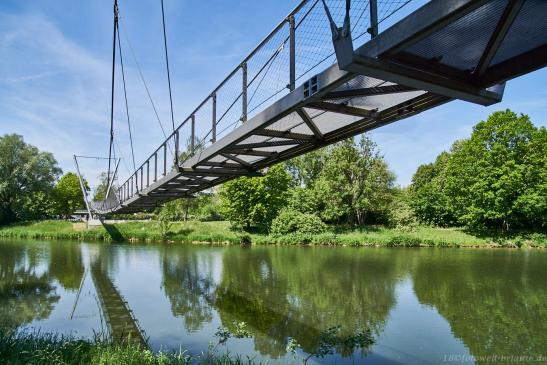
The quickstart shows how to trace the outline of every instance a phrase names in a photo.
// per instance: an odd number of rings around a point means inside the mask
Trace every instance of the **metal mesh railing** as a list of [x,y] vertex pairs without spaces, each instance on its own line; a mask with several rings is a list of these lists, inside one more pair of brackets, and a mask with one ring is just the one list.
[[[118,202],[124,202],[166,175],[176,166],[229,133],[255,115],[291,91],[299,84],[336,62],[332,41],[331,31],[321,0],[304,0],[249,54],[162,144],[116,191]],[[356,48],[370,39],[372,31],[413,0],[352,0],[350,13],[352,36]],[[325,0],[335,21],[341,25],[345,14],[345,0]],[[371,16],[371,3],[376,3],[377,17]],[[370,22],[376,17],[377,23]]]

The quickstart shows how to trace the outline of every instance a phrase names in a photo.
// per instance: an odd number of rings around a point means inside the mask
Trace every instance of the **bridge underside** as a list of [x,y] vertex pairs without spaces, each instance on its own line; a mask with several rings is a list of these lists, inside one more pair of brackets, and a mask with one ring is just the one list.
[[455,99],[463,100],[488,106],[501,101],[506,81],[543,67],[547,64],[547,1],[539,0],[510,1],[506,0],[458,0],[454,1],[431,1],[357,49],[353,49],[350,36],[341,35],[333,41],[338,62],[310,79],[229,134],[185,161],[156,181],[141,175],[140,187],[133,190],[123,186],[118,191],[116,204],[96,210],[100,213],[135,212],[153,208],[176,198],[187,197],[239,176],[258,176],[261,169],[321,147],[411,116]]

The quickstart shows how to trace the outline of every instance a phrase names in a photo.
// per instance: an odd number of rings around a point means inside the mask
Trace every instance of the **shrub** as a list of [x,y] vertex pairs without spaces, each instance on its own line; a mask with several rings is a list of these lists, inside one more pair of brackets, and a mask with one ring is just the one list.
[[275,236],[280,236],[289,234],[308,235],[313,235],[322,233],[326,231],[327,226],[322,222],[320,218],[313,214],[308,214],[299,212],[292,210],[283,210],[273,221],[271,227],[271,233]]
[[407,203],[403,201],[399,201],[394,204],[389,218],[389,225],[394,228],[404,231],[412,231],[418,226],[418,222],[412,209]]
[[420,239],[413,237],[400,235],[396,235],[396,236],[391,237],[387,243],[387,246],[398,247],[419,247],[422,242]]

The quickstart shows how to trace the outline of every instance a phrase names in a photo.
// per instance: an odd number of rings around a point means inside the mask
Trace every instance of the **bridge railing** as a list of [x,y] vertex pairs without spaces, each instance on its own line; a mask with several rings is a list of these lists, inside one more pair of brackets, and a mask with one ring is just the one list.
[[[229,133],[279,99],[289,93],[306,80],[336,62],[332,41],[331,31],[321,0],[304,0],[281,22],[259,44],[199,105],[166,139],[152,154],[115,192],[120,203],[127,201],[183,163],[187,159]],[[379,32],[379,28],[389,23],[393,14],[400,12],[408,4],[415,0],[352,0],[350,13],[352,38],[355,46],[359,46]],[[326,2],[335,21],[341,25],[345,14],[346,0],[327,0]]]

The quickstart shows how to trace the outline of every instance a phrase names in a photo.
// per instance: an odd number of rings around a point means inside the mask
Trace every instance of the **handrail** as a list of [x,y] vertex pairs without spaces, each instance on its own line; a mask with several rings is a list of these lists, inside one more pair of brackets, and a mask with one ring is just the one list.
[[[233,112],[233,107],[241,100],[242,106],[241,117],[220,131],[220,135],[233,125],[247,120],[248,98],[247,91],[262,74],[262,78],[268,75],[270,63],[274,63],[278,55],[283,52],[285,46],[289,41],[289,64],[281,76],[277,75],[278,79],[273,81],[278,85],[280,80],[288,76],[288,83],[286,87],[290,91],[294,90],[298,79],[322,63],[325,59],[315,64],[308,64],[317,60],[310,61],[305,57],[309,54],[297,55],[296,51],[296,38],[300,35],[311,44],[319,37],[312,34],[319,21],[314,21],[312,11],[316,10],[320,0],[302,0],[297,6],[264,37],[252,51],[247,54],[243,59],[165,139],[152,153],[124,182],[117,190],[117,196],[120,204],[135,196],[146,187],[150,187],[150,165],[154,166],[154,183],[158,178],[159,157],[163,148],[163,169],[162,176],[166,176],[168,172],[167,155],[166,150],[173,139],[175,144],[175,155],[172,163],[169,163],[169,172],[174,167],[180,165],[180,141],[183,127],[191,120],[192,124],[190,139],[189,155],[195,155],[196,148],[202,148],[207,145],[206,139],[213,133],[212,143],[217,139],[216,127],[223,121],[228,113]],[[204,136],[203,143],[195,144],[196,134],[195,121],[196,117],[211,100],[212,102],[212,126]],[[262,48],[268,52],[271,48],[263,48],[280,32],[288,26],[287,33],[280,41],[281,45],[273,45],[272,54],[265,54],[266,62],[254,70],[251,78],[247,81],[247,67]],[[219,94],[240,70],[242,74],[242,81],[236,94],[229,93],[235,99],[222,100],[224,109],[219,111],[220,116],[217,120],[217,100]],[[380,0],[354,0],[353,4],[362,4],[362,13],[357,17],[357,21],[371,27],[367,29],[372,29],[378,25],[371,22],[377,20],[377,14],[371,14],[370,19],[371,23],[367,22],[367,15],[363,16],[367,7],[377,12],[377,6]],[[278,95],[284,89],[272,90],[261,88],[263,79],[256,86],[253,96],[259,90],[272,94],[251,109],[251,114],[266,101]],[[307,4],[312,4],[296,23],[295,18]],[[304,67],[302,75],[297,77],[296,72],[296,65]],[[383,6],[389,10],[389,0],[385,0]],[[305,44],[300,46],[299,50],[304,49],[300,52],[307,52]],[[338,1],[340,5],[345,0],[330,0],[331,4]],[[143,178],[145,165],[147,166],[146,179]],[[325,26],[328,30],[328,23],[325,18]],[[311,21],[305,22],[311,14]],[[302,63],[296,62],[299,56]],[[301,25],[304,29],[299,33]],[[226,89],[227,93],[233,89]]]
[[[134,172],[122,185],[128,183],[146,163],[152,159],[156,153],[158,153],[161,149],[175,134],[178,131],[206,104],[213,96],[216,93],[241,69],[243,64],[247,62],[286,24],[289,22],[289,18],[293,16],[309,2],[313,0],[302,0],[283,20],[279,22],[277,26],[266,36],[262,40],[221,82],[213,90],[190,114],[173,132],[166,137],[164,141]],[[241,96],[241,93],[234,101],[223,115],[218,119],[220,120],[225,116],[227,112],[238,100]],[[264,69],[264,66],[251,81],[250,85]],[[271,61],[271,57],[267,62],[267,63]],[[316,4],[319,0],[315,0]],[[284,43],[288,40],[287,38]]]

